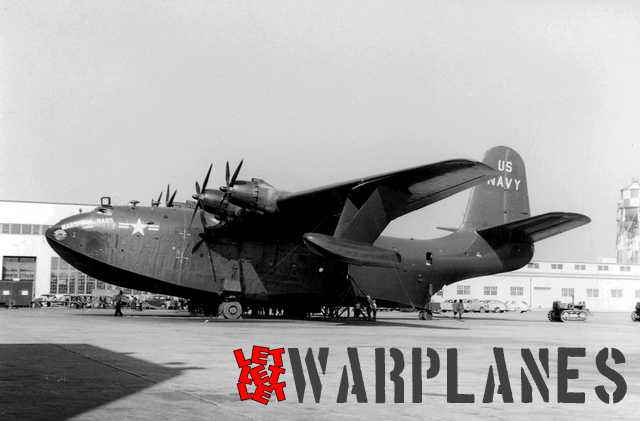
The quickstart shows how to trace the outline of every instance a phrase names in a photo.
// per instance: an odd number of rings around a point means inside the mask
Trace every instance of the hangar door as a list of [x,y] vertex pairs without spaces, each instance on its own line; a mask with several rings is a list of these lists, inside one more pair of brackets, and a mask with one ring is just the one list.
[[2,275],[2,279],[0,282],[0,305],[29,306],[31,303],[33,295],[33,284],[35,279],[36,257],[26,256],[3,256]]

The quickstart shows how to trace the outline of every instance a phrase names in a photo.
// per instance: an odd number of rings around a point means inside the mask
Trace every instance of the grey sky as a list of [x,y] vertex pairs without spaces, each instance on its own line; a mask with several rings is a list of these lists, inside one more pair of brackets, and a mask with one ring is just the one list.
[[[222,183],[224,162],[246,159],[241,178],[260,177],[283,189],[296,190],[394,169],[453,158],[481,158],[486,148],[502,143],[516,148],[526,161],[533,214],[556,210],[584,212],[594,220],[590,225],[538,244],[536,258],[589,259],[615,255],[615,210],[620,188],[639,174],[640,46],[639,4],[631,2],[599,1],[297,1],[0,1],[0,199],[96,202],[100,195],[110,194],[121,203],[136,198],[146,203],[169,182],[178,188],[180,201],[193,194],[193,181],[202,179],[209,162],[214,162],[214,186]],[[387,233],[419,237],[438,236],[435,225],[458,226],[468,194],[463,193],[394,223]]]

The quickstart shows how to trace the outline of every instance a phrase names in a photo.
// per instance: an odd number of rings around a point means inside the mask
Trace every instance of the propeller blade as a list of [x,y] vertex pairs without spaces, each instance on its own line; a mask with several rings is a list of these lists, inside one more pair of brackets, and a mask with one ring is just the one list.
[[203,182],[202,188],[203,192],[205,190],[208,183],[209,179],[212,169],[212,164],[210,164],[210,166],[206,174],[205,178]]
[[229,186],[230,178],[229,162],[227,160],[226,165],[226,178],[225,176],[226,185]]
[[199,183],[197,181],[195,182],[196,194],[199,195],[200,195],[201,192]]
[[190,221],[189,227],[191,227],[196,214],[200,205],[199,201],[197,201],[196,204],[195,208]]
[[191,252],[192,252],[193,255],[200,247],[205,240],[203,235],[201,233],[200,235],[201,239],[194,245]]
[[157,202],[159,205],[161,202],[162,194],[162,192],[163,194],[162,189],[158,197]]
[[200,218],[203,230],[203,233],[200,233],[199,235],[201,239],[195,244],[192,250],[192,253],[195,253],[206,239],[206,230],[207,226],[206,225],[206,221],[204,213],[204,211],[200,213]]
[[242,159],[234,172],[233,177],[232,175],[231,181],[229,185],[231,187],[234,185],[239,174],[241,168],[243,164],[243,160]]
[[177,188],[173,193],[166,206],[168,207],[172,207],[173,205],[174,200],[177,193]]
[[165,199],[165,203],[168,203],[170,189],[170,185],[168,183],[167,187]]

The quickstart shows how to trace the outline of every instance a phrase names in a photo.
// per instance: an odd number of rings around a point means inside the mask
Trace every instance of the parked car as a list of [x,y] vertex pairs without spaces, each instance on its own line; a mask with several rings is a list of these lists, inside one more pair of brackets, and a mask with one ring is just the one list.
[[454,300],[452,299],[448,299],[443,301],[442,300],[440,307],[440,312],[444,313],[450,311],[452,311],[453,307],[452,305]]
[[[457,299],[448,299],[440,303],[440,310],[438,311],[442,312],[453,311],[453,302],[455,302],[459,300]],[[470,307],[472,300],[468,299],[464,299],[466,300],[461,300],[463,301],[464,311],[467,312],[471,311]]]
[[471,310],[471,305],[473,301],[472,299],[465,299],[463,300],[464,312],[470,312]]
[[506,311],[514,311],[522,313],[526,312],[530,310],[530,306],[526,301],[520,300],[510,300],[505,303],[506,307]]
[[471,300],[470,307],[470,311],[475,312],[502,312],[506,311],[506,304],[499,300],[473,299],[475,300]]
[[489,306],[488,308],[487,300],[473,299],[475,300],[471,300],[470,306],[470,311],[475,312],[483,312],[488,311]]
[[506,311],[506,306],[504,302],[499,300],[486,300],[487,302],[487,309],[484,311],[488,312],[501,313],[505,311]]
[[64,306],[64,300],[59,298],[54,294],[43,294],[38,297],[34,298],[31,303],[32,308],[47,307]]

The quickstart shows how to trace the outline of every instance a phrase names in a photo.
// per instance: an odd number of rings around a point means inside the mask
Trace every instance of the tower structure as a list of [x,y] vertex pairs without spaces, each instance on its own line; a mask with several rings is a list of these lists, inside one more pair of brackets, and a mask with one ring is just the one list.
[[640,225],[639,221],[640,215],[640,180],[634,178],[632,183],[621,190],[621,199],[618,203],[617,216],[617,238],[616,242],[617,252],[617,264],[640,264]]

